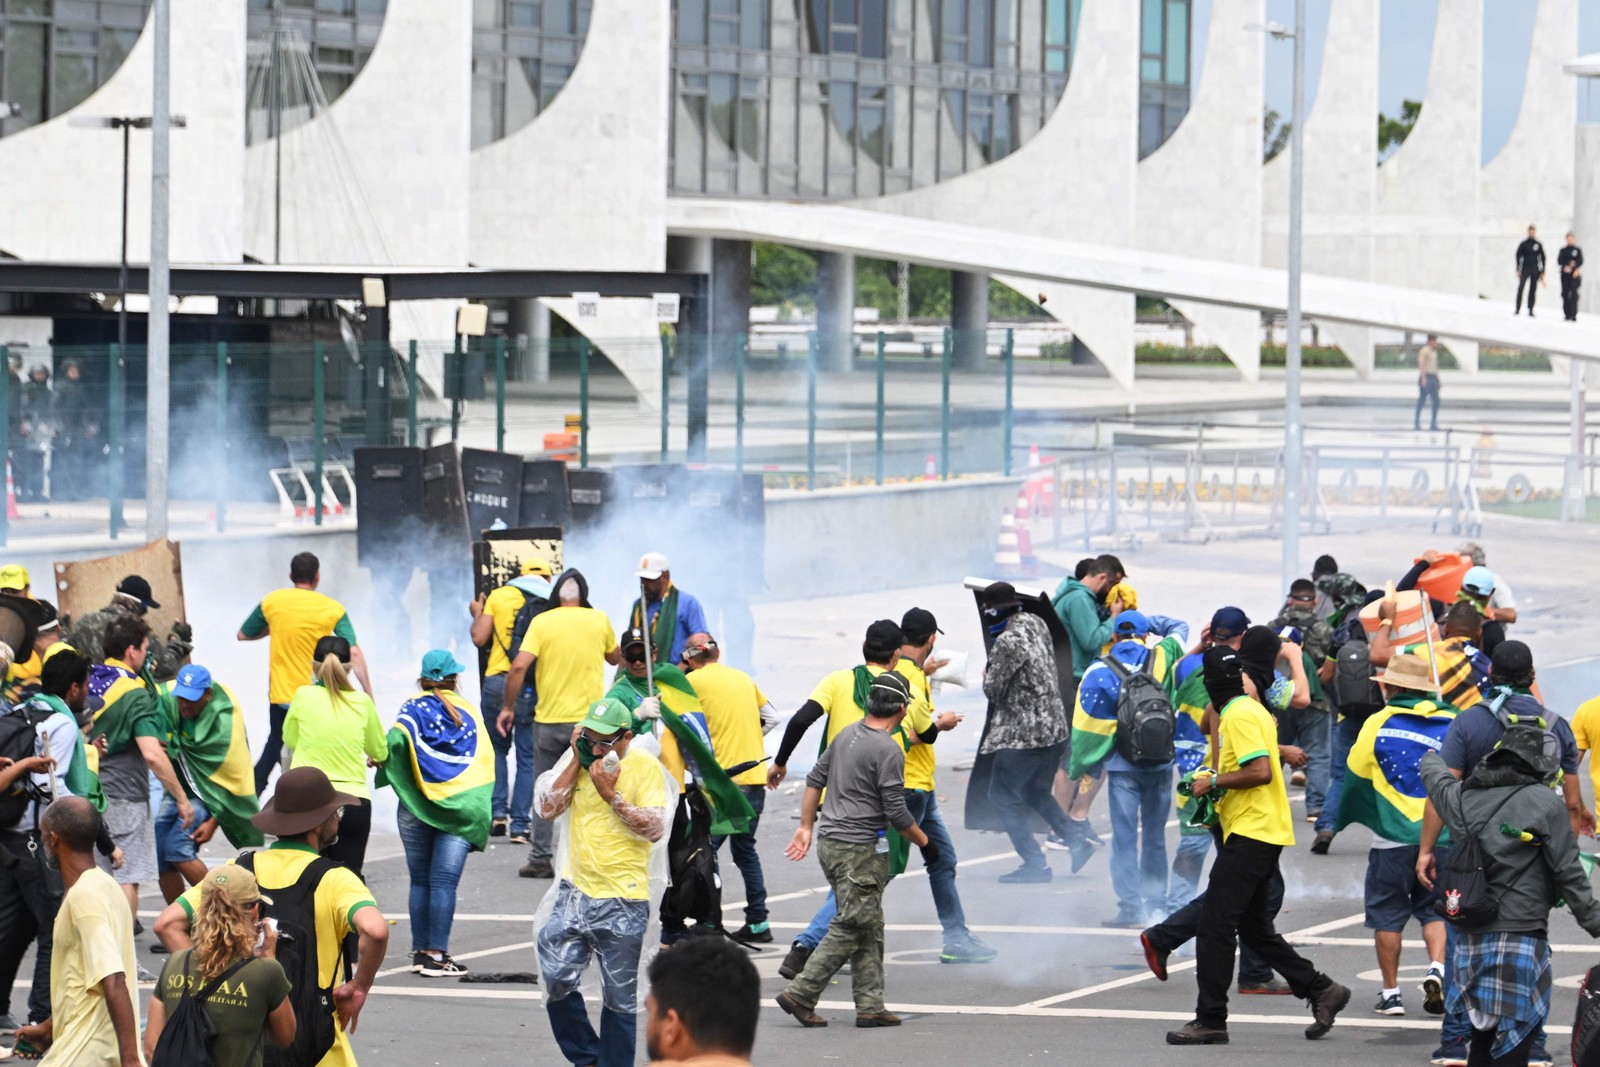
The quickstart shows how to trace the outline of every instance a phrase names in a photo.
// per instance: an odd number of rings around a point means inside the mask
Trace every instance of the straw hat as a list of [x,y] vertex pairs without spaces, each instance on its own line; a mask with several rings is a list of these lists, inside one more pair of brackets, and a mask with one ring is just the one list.
[[1438,693],[1438,687],[1434,680],[1433,673],[1426,656],[1414,653],[1401,653],[1393,656],[1384,671],[1376,676],[1374,680],[1385,686],[1403,688],[1430,693]]

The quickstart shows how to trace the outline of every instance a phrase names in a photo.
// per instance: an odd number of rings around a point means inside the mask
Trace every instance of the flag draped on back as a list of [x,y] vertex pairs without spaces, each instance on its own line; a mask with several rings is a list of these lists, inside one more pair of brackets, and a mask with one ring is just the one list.
[[30,697],[22,706],[41,711],[48,709],[72,721],[75,733],[73,753],[66,768],[57,768],[55,773],[60,776],[62,784],[71,795],[89,799],[98,812],[105,812],[106,801],[99,779],[89,761],[88,753],[90,749],[77,726],[77,717],[60,698],[40,691]]
[[196,719],[183,719],[172,691],[173,681],[160,686],[160,697],[168,728],[169,748],[176,756],[188,785],[198,795],[235,849],[263,846],[265,836],[249,821],[259,810],[253,766],[243,719],[231,692],[219,682],[212,681],[209,700]]
[[1428,751],[1438,751],[1457,710],[1450,705],[1419,698],[1397,697],[1391,704],[1367,719],[1350,751],[1336,827],[1339,831],[1354,823],[1361,823],[1388,840],[1409,844],[1420,844],[1420,831],[1426,797],[1420,774],[1420,762]]
[[[420,692],[404,703],[387,735],[389,758],[374,778],[378,786],[390,785],[410,813],[437,830],[464,838],[475,850],[483,850],[488,842],[494,774],[492,745],[478,710],[452,691]],[[446,706],[445,701],[459,713],[462,722],[456,723]]]

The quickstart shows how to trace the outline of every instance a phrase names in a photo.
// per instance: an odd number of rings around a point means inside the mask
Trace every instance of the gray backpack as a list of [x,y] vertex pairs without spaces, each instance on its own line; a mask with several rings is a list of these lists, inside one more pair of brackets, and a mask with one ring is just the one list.
[[1138,670],[1131,670],[1108,652],[1100,661],[1117,673],[1120,683],[1117,705],[1116,752],[1135,765],[1154,766],[1171,762],[1175,756],[1176,711],[1165,688],[1153,674],[1154,650],[1147,650],[1145,661]]

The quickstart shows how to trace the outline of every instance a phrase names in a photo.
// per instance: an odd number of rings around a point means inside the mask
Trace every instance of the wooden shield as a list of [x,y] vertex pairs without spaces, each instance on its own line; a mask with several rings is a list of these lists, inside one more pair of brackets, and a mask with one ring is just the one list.
[[54,564],[54,573],[58,611],[64,617],[79,619],[109,604],[121,580],[130,575],[140,575],[150,583],[153,598],[161,607],[149,609],[146,618],[155,634],[167,634],[174,622],[186,619],[181,568],[181,545],[162,538],[116,556]]

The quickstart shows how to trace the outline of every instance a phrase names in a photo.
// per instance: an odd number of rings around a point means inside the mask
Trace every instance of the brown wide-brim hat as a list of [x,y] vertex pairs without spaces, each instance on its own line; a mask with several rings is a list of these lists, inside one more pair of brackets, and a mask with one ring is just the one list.
[[267,834],[277,837],[290,837],[305,834],[319,826],[341,807],[360,805],[360,799],[335,790],[327,776],[321,769],[313,767],[293,768],[278,778],[273,797],[251,821],[254,826]]
[[1439,690],[1427,657],[1416,653],[1403,653],[1392,656],[1384,671],[1373,679],[1382,685],[1436,694]]

